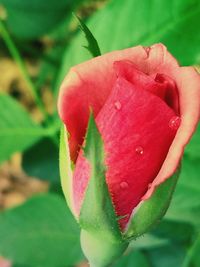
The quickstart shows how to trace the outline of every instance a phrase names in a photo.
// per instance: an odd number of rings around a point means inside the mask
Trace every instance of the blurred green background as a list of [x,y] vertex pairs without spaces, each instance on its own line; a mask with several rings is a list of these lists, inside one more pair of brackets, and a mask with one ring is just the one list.
[[[87,50],[82,47],[86,44],[85,36],[78,30],[77,23],[72,15],[73,11],[83,19],[98,41],[102,53],[117,49],[121,49],[139,44],[150,45],[156,42],[163,42],[182,65],[194,65],[198,68],[200,64],[200,0],[109,0],[50,0],[46,1],[36,0],[0,0],[0,185],[0,267],[58,267],[87,266],[79,246],[79,230],[67,207],[61,191],[58,168],[58,150],[60,122],[58,118],[56,107],[57,97],[60,83],[71,66],[91,57]],[[147,234],[131,243],[128,253],[116,263],[113,267],[200,267],[200,127],[185,151],[182,166],[182,172],[170,207],[165,217],[157,227]]]

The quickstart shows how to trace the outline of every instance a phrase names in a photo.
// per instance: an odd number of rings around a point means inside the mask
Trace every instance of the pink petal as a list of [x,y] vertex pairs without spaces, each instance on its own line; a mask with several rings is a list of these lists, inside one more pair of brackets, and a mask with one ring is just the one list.
[[158,174],[153,182],[151,187],[146,193],[143,197],[143,200],[149,199],[156,187],[160,184],[164,182],[167,178],[171,177],[176,170],[179,164],[184,151],[184,146],[188,143],[194,132],[196,128],[199,121],[200,115],[200,75],[196,72],[194,68],[190,67],[182,67],[173,72],[172,76],[176,81],[179,93],[180,108],[181,120],[181,124],[178,130],[175,138],[170,148],[166,158]]
[[128,61],[115,61],[114,64],[114,68],[118,77],[122,77],[136,86],[148,91],[158,96],[162,99],[170,106],[175,110],[178,115],[179,113],[179,98],[178,93],[175,82],[168,76],[164,74],[161,74],[157,73],[154,79],[153,77],[152,77],[137,69],[137,68],[132,62]]
[[179,67],[179,65],[176,59],[168,52],[166,47],[163,44],[159,43],[160,44],[155,44],[148,48],[148,58],[146,62],[141,66],[140,65],[140,70],[141,70],[147,74],[153,76],[151,77],[155,77],[157,73],[160,73],[168,75],[170,78],[173,71]]

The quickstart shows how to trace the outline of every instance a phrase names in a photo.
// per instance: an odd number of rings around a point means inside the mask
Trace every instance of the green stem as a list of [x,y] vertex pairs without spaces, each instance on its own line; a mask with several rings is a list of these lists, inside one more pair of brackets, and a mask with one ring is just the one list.
[[0,32],[3,39],[10,53],[14,59],[17,64],[24,79],[33,98],[38,107],[44,116],[45,120],[46,119],[48,118],[48,114],[40,98],[37,94],[37,91],[30,77],[25,64],[18,50],[10,36],[1,18],[0,21]]

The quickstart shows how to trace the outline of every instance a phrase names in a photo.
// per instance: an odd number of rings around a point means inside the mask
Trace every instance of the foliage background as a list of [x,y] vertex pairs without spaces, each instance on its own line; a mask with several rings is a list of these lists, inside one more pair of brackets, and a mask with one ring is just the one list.
[[[0,0],[0,148],[0,257],[0,266],[9,265],[16,267],[56,267],[83,266],[85,261],[80,249],[79,240],[79,230],[66,206],[60,187],[58,168],[58,149],[60,122],[57,114],[56,103],[59,86],[63,78],[71,66],[90,58],[90,54],[82,47],[86,42],[84,36],[78,29],[77,24],[72,15],[72,10],[82,17],[96,38],[103,53],[117,49],[121,49],[139,44],[148,45],[158,42],[163,42],[182,65],[193,65],[198,66],[200,62],[200,0],[140,0],[76,0],[51,0],[47,1],[33,0]],[[169,267],[200,267],[200,179],[200,129],[198,129],[192,141],[187,147],[183,160],[182,171],[172,203],[165,217],[159,225],[149,233],[131,243],[128,253],[113,266],[118,267]]]

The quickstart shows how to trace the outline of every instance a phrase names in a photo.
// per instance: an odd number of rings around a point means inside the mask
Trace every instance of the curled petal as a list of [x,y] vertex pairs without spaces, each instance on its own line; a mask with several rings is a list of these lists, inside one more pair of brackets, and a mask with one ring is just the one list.
[[143,200],[150,198],[155,189],[155,187],[164,182],[167,178],[171,177],[176,170],[178,166],[184,151],[184,148],[191,138],[196,128],[199,121],[200,115],[200,76],[193,67],[180,67],[174,74],[173,72],[173,77],[177,84],[179,94],[180,108],[181,120],[181,124],[173,141],[166,158],[158,174],[152,184],[152,185],[143,197]]

